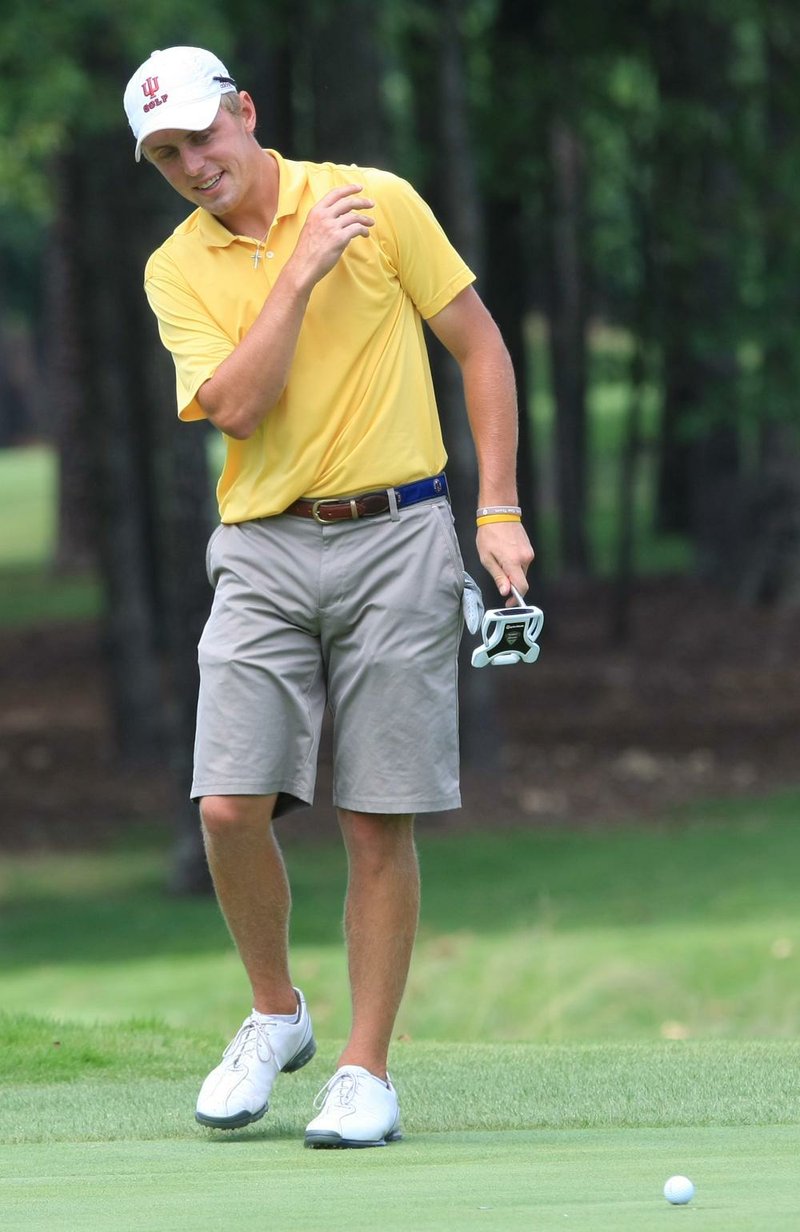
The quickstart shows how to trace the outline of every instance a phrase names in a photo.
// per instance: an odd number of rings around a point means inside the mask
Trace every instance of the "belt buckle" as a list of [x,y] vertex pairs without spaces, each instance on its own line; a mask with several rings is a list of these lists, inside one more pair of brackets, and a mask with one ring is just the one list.
[[349,502],[351,518],[356,521],[359,517],[355,498],[321,498],[313,501],[311,510],[312,516],[319,524],[326,525],[331,523],[319,515],[319,510],[321,506],[332,505],[341,505]]
[[329,524],[324,518],[320,516],[319,511],[321,506],[337,504],[341,502],[334,498],[322,498],[313,501],[311,510],[312,516],[318,523],[325,525]]

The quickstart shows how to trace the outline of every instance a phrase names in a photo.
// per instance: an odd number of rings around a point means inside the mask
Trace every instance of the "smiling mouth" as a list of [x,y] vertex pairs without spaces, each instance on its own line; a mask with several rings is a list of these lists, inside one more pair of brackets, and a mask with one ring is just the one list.
[[220,181],[222,173],[218,173],[218,174],[206,181],[196,186],[196,190],[202,192],[207,192],[214,188]]

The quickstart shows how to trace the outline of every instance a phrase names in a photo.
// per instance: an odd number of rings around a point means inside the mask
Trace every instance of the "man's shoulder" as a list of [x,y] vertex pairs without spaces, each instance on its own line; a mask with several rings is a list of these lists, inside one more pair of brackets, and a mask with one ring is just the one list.
[[[331,187],[353,183],[373,184],[387,187],[407,185],[407,181],[390,169],[353,163],[321,162],[306,161],[295,165],[303,167],[311,184],[326,183]],[[285,160],[291,164],[292,160]]]
[[414,185],[400,174],[387,168],[357,164],[319,163],[307,165],[308,182],[316,199],[331,189],[348,184],[359,184],[366,195],[374,198],[385,221],[391,219],[393,227],[402,227],[405,222],[414,220],[420,212],[427,212],[429,208]]
[[145,276],[150,276],[156,270],[170,266],[179,267],[196,255],[198,244],[203,244],[200,235],[200,217],[201,213],[199,209],[192,212],[189,216],[176,226],[172,233],[152,252],[147,262]]

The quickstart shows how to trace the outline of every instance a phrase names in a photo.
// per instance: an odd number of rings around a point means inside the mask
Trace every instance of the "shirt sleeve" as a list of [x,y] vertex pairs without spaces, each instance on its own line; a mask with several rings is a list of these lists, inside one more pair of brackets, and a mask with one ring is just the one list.
[[374,214],[378,238],[384,255],[423,319],[428,319],[440,311],[475,280],[475,276],[450,242],[430,207],[408,182],[389,172],[371,169],[364,174],[364,187],[376,203]]
[[150,305],[157,319],[161,340],[172,356],[175,365],[178,414],[182,420],[189,421],[207,418],[196,396],[203,383],[213,375],[219,365],[235,349],[233,340],[210,315],[200,300],[169,259],[157,251],[149,260],[145,273],[145,291]]

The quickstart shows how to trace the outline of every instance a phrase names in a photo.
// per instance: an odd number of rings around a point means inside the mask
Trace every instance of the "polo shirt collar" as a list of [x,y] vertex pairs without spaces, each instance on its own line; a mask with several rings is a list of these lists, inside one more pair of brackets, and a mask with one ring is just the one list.
[[301,197],[308,180],[306,164],[294,161],[287,161],[276,151],[271,149],[265,152],[274,157],[278,165],[279,173],[279,198],[275,217],[278,218],[293,214],[297,211]]
[[[305,165],[300,162],[288,161],[275,150],[269,149],[264,151],[265,155],[272,155],[277,163],[279,172],[279,193],[275,219],[295,214],[307,182],[307,173]],[[239,237],[230,232],[218,219],[201,207],[197,212],[198,218],[198,230],[205,244],[210,247],[225,247]]]

